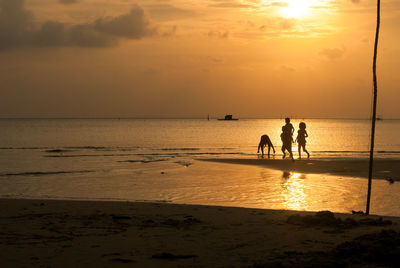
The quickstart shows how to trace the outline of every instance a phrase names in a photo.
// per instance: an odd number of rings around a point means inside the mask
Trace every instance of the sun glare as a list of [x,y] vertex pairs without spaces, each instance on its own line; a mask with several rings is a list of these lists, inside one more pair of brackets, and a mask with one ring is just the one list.
[[305,191],[306,187],[302,178],[302,174],[298,173],[290,173],[286,175],[283,185],[284,190],[282,192],[283,201],[283,205],[288,209],[301,210],[305,210],[308,206],[309,197],[307,195]]
[[299,18],[305,16],[309,12],[310,8],[311,5],[310,0],[287,0],[287,6],[283,7],[282,8],[282,12],[285,17],[292,18]]

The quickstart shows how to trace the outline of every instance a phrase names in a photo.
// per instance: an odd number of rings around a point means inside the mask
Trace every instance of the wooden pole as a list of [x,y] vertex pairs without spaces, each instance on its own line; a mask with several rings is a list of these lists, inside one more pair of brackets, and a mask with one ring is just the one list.
[[368,188],[367,199],[366,210],[366,214],[369,215],[370,209],[371,190],[372,184],[373,162],[374,147],[375,131],[376,114],[377,98],[377,80],[376,69],[377,53],[379,36],[380,20],[380,0],[377,0],[377,18],[376,31],[374,48],[373,67],[373,83],[374,87],[373,102],[372,122],[371,131],[371,143],[370,152],[369,167]]

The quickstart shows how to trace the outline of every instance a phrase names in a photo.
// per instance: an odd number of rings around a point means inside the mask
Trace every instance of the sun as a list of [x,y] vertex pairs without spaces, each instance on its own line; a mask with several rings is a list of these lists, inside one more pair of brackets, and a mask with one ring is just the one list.
[[285,17],[292,18],[298,18],[303,17],[309,12],[311,4],[311,0],[287,0],[287,6],[283,7],[282,8],[282,12]]

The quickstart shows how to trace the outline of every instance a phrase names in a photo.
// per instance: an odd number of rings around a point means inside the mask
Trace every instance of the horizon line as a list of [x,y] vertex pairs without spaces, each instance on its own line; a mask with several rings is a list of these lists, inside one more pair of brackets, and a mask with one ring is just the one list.
[[[67,119],[65,120],[83,119],[116,120],[132,119],[145,120],[181,120],[185,119],[190,120],[200,119],[207,120],[207,117],[0,117],[0,120],[21,119],[19,120],[26,119]],[[301,119],[317,119],[340,120],[371,120],[371,118],[355,117],[350,117],[346,118],[342,117],[289,117],[289,118],[294,120]],[[273,119],[284,119],[287,117],[243,117],[237,119],[248,120],[255,120],[260,119],[258,120]],[[380,120],[399,120],[400,118],[384,118]],[[221,117],[210,117],[210,121],[211,120],[219,119]]]

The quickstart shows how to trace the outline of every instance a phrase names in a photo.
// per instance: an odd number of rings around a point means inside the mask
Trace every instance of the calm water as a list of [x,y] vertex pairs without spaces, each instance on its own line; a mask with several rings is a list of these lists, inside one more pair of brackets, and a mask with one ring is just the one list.
[[[326,175],[288,174],[264,168],[204,162],[198,159],[219,158],[255,158],[259,137],[268,133],[278,152],[281,145],[279,136],[283,120],[242,120],[236,121],[176,120],[92,119],[62,119],[20,120],[4,119],[0,121],[0,197],[76,199],[136,200],[161,201],[180,203],[205,204],[284,209],[313,210],[327,209],[339,212],[364,209],[366,179],[346,178]],[[368,158],[370,126],[368,120],[305,120],[309,135],[307,146],[313,158]],[[376,156],[382,158],[400,158],[400,120],[384,120],[377,123]],[[386,181],[374,181],[372,213],[400,216],[400,187],[398,183],[389,185]],[[293,119],[293,124],[297,130],[299,121]]]

